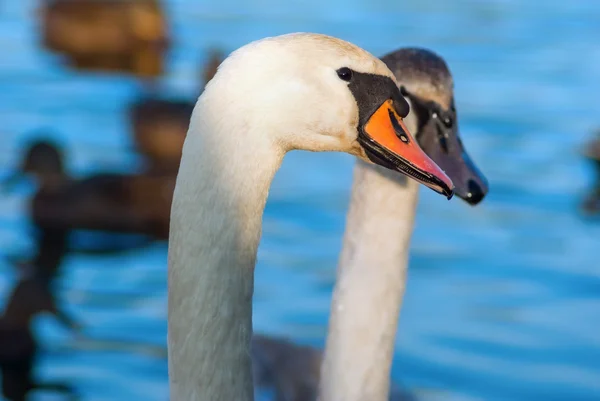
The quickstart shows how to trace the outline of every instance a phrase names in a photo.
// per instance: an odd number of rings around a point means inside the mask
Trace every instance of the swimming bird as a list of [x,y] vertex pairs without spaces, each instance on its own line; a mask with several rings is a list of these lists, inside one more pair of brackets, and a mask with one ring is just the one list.
[[581,209],[585,214],[594,215],[600,212],[600,131],[598,131],[595,137],[590,140],[586,145],[584,152],[584,157],[593,165],[595,177],[592,187],[582,202]]
[[[128,108],[129,121],[135,148],[143,157],[147,164],[146,170],[176,175],[183,145],[196,99],[200,94],[203,86],[199,86],[198,95],[193,99],[171,99],[154,95],[144,95],[132,103]],[[220,52],[214,50],[210,52],[208,60],[202,70],[202,79],[204,85],[212,79],[223,57]]]
[[[405,289],[410,244],[418,199],[418,187],[416,183],[380,167],[357,160],[355,168],[351,199],[331,308],[328,337],[326,342],[319,399],[325,401],[389,400],[391,366],[400,310]],[[395,75],[411,110],[405,123],[426,153],[448,174],[455,186],[455,193],[470,205],[478,205],[488,193],[488,181],[468,155],[460,138],[454,98],[452,74],[442,57],[426,49],[404,48],[386,55],[382,59]]]
[[[124,174],[120,173],[98,173],[82,179],[74,179],[69,176],[64,166],[63,155],[58,145],[50,141],[39,139],[30,144],[21,164],[3,183],[4,189],[8,190],[26,175],[32,176],[36,181],[38,188],[30,203],[30,216],[34,226],[40,231],[51,231],[55,234],[61,230],[65,236],[69,231],[80,229],[102,231],[117,233],[136,233],[148,235],[152,238],[165,239],[168,235],[170,207],[175,180],[174,175],[155,173]],[[122,245],[106,243],[107,247],[119,250]]]
[[46,0],[41,3],[39,11],[42,45],[48,49],[62,55],[71,66],[81,70],[116,72],[131,74],[144,78],[156,78],[163,73],[165,56],[171,42],[167,17],[159,0],[116,1],[93,0]]
[[251,361],[249,355],[252,330],[252,301],[254,269],[263,213],[270,184],[286,152],[294,149],[344,152],[407,175],[449,198],[453,195],[453,184],[440,168],[423,152],[402,121],[410,113],[408,104],[401,94],[394,76],[383,62],[357,46],[329,36],[313,34],[291,34],[256,41],[233,52],[221,65],[196,104],[184,146],[172,204],[168,264],[168,346],[170,397],[171,401],[224,400],[252,400],[253,396]]
[[[321,400],[389,400],[410,399],[409,395],[389,383],[390,368],[399,311],[405,286],[408,253],[418,197],[417,184],[388,170],[359,160],[356,164],[346,231],[332,306]],[[460,138],[453,92],[452,74],[443,58],[430,50],[418,48],[402,48],[381,58],[395,75],[411,107],[405,122],[410,132],[414,132],[417,142],[433,160],[445,170],[455,185],[455,193],[470,205],[478,205],[488,193],[488,182],[467,153]],[[297,345],[285,339],[254,334],[252,344],[256,383],[265,388],[273,388],[277,401],[315,401],[322,370],[323,350]]]
[[32,332],[32,320],[36,315],[46,312],[51,314],[67,327],[78,332],[79,327],[75,320],[56,305],[50,284],[50,277],[36,271],[34,266],[21,266],[20,279],[10,294],[3,314],[0,318],[0,370],[2,374],[2,393],[5,399],[12,401],[25,401],[28,393],[33,390],[47,390],[62,393],[74,398],[75,392],[67,383],[36,380],[33,376],[33,370],[38,352],[38,347],[35,337]]

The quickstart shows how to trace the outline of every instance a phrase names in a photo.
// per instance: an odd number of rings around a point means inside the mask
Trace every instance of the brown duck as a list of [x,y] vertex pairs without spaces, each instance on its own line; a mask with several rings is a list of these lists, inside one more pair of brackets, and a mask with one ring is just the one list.
[[162,239],[166,238],[168,234],[170,207],[175,177],[170,175],[150,174],[125,174],[109,173],[97,174],[81,180],[71,179],[64,170],[62,154],[56,145],[48,141],[38,140],[30,146],[20,167],[8,181],[8,185],[25,175],[34,176],[39,188],[30,203],[30,216],[34,225],[39,229],[56,231],[81,229],[105,231],[116,233],[139,233]]
[[31,323],[35,316],[44,312],[50,313],[67,327],[77,331],[78,326],[73,319],[57,307],[51,290],[49,277],[44,274],[39,274],[33,266],[21,266],[22,277],[18,282],[10,294],[3,314],[0,318],[0,369],[2,373],[2,393],[4,398],[11,401],[25,401],[28,393],[33,390],[46,390],[63,393],[75,398],[75,393],[69,385],[61,382],[43,382],[35,380],[33,376],[33,370],[38,352],[38,347],[32,331]]
[[39,11],[43,47],[66,57],[68,63],[76,69],[98,71],[111,71],[131,74],[146,78],[155,78],[163,74],[164,66],[164,58],[170,42],[167,21],[164,10],[158,0],[115,1],[95,0],[44,0]]
[[[131,104],[129,108],[129,118],[136,150],[145,157],[148,163],[149,170],[171,174],[176,174],[181,156],[181,150],[188,130],[190,119],[195,103],[195,99],[175,100],[170,100],[155,96],[146,96]],[[211,80],[223,58],[222,54],[214,49],[210,54],[209,59],[202,72],[202,82],[207,83]]]

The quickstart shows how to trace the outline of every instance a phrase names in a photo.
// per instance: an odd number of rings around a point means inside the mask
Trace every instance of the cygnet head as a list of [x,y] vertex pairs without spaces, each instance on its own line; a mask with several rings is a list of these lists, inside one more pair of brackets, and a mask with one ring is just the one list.
[[260,131],[262,135],[245,136],[243,132],[228,133],[238,141],[266,141],[285,152],[294,149],[314,151],[339,151],[353,154],[363,159],[403,173],[450,198],[453,193],[453,182],[421,149],[402,121],[409,114],[409,105],[401,94],[395,77],[382,61],[353,44],[325,35],[299,33],[269,38],[248,44],[232,53],[219,67],[215,76],[208,84],[198,103],[203,112],[199,112],[197,106],[191,121],[202,131],[202,119],[210,119],[212,125],[225,127],[230,119],[236,118],[239,131]]
[[472,205],[480,203],[486,195],[489,187],[488,182],[466,151],[459,134],[458,123],[453,91],[453,79],[450,71],[442,57],[426,49],[414,48],[404,48],[385,55],[382,59],[398,79],[403,95],[410,100],[411,110],[415,115],[418,129],[417,140],[422,148],[433,161],[441,167],[454,183],[456,195]]

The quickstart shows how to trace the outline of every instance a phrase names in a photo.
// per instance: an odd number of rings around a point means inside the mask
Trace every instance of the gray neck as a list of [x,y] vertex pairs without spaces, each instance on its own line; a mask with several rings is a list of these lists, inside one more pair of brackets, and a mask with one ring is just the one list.
[[418,196],[418,184],[397,173],[359,160],[356,166],[344,241],[333,297],[327,341],[322,369],[319,400],[324,401],[387,401],[389,394],[391,366],[400,309],[404,292],[408,257]]
[[173,200],[170,230],[168,278],[168,337],[170,401],[216,401],[220,400],[253,401],[253,391],[250,353],[250,341],[252,330],[252,311],[253,277],[257,249],[261,233],[261,222],[269,187],[283,157],[264,143],[265,132],[253,133],[241,122],[239,128],[224,120],[212,121],[209,113],[204,114],[201,103],[195,111],[185,144]]

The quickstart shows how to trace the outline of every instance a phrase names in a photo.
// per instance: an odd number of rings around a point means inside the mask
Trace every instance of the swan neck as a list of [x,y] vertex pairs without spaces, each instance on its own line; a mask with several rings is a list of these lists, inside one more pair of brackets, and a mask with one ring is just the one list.
[[222,113],[212,113],[201,98],[194,112],[185,143],[173,199],[170,228],[168,274],[168,340],[170,400],[177,401],[253,400],[253,391],[250,352],[250,340],[252,332],[252,312],[253,278],[257,249],[261,233],[262,217],[271,181],[280,164],[283,155],[271,146],[264,131],[249,128],[248,123],[221,108]]
[[415,181],[380,167],[358,161],[355,168],[351,199],[343,245],[332,302],[328,336],[322,369],[320,401],[357,401],[361,400],[388,401],[391,367],[400,308],[404,292],[408,257],[418,196],[418,185]]

